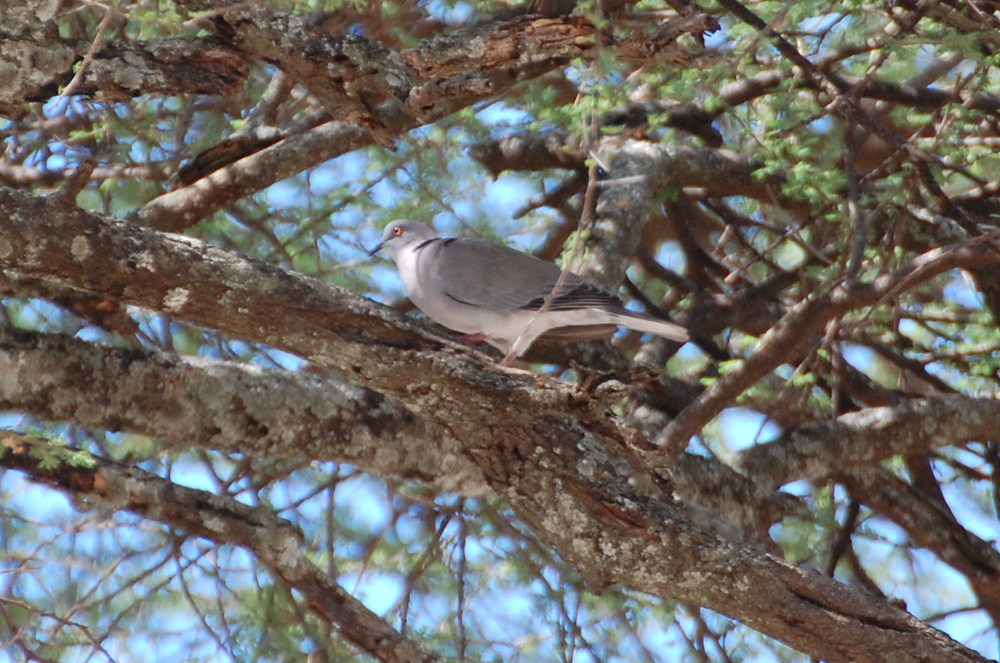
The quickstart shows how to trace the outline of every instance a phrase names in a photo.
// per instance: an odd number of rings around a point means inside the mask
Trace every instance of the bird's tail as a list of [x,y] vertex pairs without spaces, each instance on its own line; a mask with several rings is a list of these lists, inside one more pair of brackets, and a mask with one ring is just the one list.
[[689,334],[685,328],[677,324],[649,316],[631,312],[624,313],[620,312],[610,313],[617,323],[639,332],[650,333],[672,340],[683,342],[689,340]]

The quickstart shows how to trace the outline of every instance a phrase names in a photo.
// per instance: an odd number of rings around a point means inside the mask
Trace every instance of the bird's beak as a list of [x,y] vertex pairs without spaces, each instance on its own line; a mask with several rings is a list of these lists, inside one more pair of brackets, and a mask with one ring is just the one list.
[[384,242],[379,242],[375,247],[368,252],[369,257],[374,257],[374,255],[382,249],[384,245]]

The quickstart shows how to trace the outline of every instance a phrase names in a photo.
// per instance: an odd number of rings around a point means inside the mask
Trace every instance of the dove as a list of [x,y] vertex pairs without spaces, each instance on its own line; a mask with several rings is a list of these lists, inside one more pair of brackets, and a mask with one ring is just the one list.
[[688,340],[687,331],[679,325],[648,315],[626,309],[619,298],[571,272],[563,272],[559,266],[511,248],[472,238],[441,238],[429,225],[409,219],[397,219],[386,226],[379,244],[368,253],[372,256],[381,251],[393,259],[405,290],[413,303],[426,315],[443,326],[463,334],[462,340],[468,342],[485,341],[506,354],[505,361],[525,354],[535,340],[541,337],[559,340],[586,340],[609,336],[620,325],[680,342]]

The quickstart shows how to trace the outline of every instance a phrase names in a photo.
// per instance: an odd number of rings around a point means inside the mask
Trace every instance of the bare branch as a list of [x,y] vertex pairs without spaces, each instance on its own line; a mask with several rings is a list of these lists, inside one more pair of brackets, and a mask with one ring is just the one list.
[[[342,636],[361,650],[386,663],[434,662],[441,659],[395,629],[330,579],[328,575],[306,558],[302,532],[268,510],[243,504],[231,498],[178,485],[150,472],[60,448],[54,448],[48,443],[11,433],[4,433],[0,440],[0,464],[26,472],[35,480],[67,492],[87,502],[100,504],[114,510],[124,510],[217,542],[234,544],[247,549],[290,587],[301,593],[312,610],[320,617],[338,628]],[[64,455],[66,460],[53,466],[50,458]]]
[[919,546],[927,548],[966,577],[979,599],[982,607],[995,622],[1000,621],[1000,556],[991,543],[980,538],[957,523],[943,507],[886,469],[877,467],[855,468],[838,477],[850,490],[851,494],[877,512],[886,516],[905,530]]
[[739,453],[733,465],[760,484],[774,488],[799,479],[820,479],[861,467],[874,465],[879,461],[896,455],[930,451],[937,448],[993,439],[1000,430],[1000,400],[952,395],[922,400],[905,401],[897,406],[871,408],[845,414],[833,420],[787,432],[770,443],[757,445]]
[[926,252],[892,273],[881,276],[872,283],[853,287],[838,285],[828,292],[805,298],[762,338],[756,350],[740,368],[724,375],[684,410],[656,439],[668,455],[680,453],[693,435],[748,388],[789,358],[801,355],[810,344],[816,342],[815,336],[831,321],[856,308],[877,305],[950,269],[978,267],[1000,263],[1000,256],[991,244],[993,237],[985,236],[970,241]]
[[238,162],[189,187],[163,195],[134,213],[135,220],[154,229],[178,231],[237,199],[321,162],[375,142],[389,145],[396,136],[420,124],[432,122],[486,97],[498,95],[521,79],[537,77],[580,56],[593,56],[594,27],[580,17],[521,17],[488,23],[425,40],[416,47],[397,54],[374,41],[355,36],[316,35],[294,17],[268,11],[260,4],[242,3],[224,11],[237,44],[260,58],[277,61],[288,74],[305,84],[336,121],[355,120],[360,122],[321,127]]
[[[488,493],[480,472],[462,454],[458,443],[441,430],[434,429],[398,404],[373,391],[310,372],[288,372],[200,359],[183,359],[156,351],[101,346],[60,335],[45,335],[9,330],[0,332],[0,370],[8,377],[0,397],[0,408],[20,411],[45,419],[145,434],[181,446],[191,446],[263,457],[328,460],[349,463],[381,476],[416,480],[444,490],[472,496]],[[411,452],[416,445],[422,453]]]
[[214,38],[160,39],[133,44],[106,44],[88,65],[73,94],[97,96],[110,100],[130,99],[144,94],[163,95],[193,94],[226,96],[236,94],[244,83],[249,70],[249,62],[237,49]]

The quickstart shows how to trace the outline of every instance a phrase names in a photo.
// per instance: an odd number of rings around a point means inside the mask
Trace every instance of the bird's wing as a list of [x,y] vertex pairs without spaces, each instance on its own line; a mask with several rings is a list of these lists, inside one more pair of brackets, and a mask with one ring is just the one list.
[[[558,266],[510,248],[475,239],[460,238],[443,241],[425,267],[429,284],[459,302],[499,310],[538,309],[558,282],[561,272]],[[565,276],[560,292],[552,299],[551,310],[561,310],[598,307],[621,307],[621,301],[616,297],[584,281],[574,274],[570,273]]]

